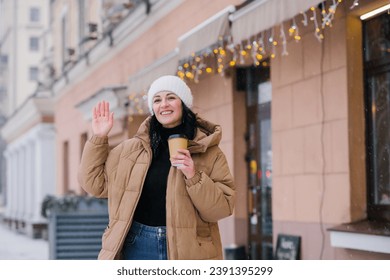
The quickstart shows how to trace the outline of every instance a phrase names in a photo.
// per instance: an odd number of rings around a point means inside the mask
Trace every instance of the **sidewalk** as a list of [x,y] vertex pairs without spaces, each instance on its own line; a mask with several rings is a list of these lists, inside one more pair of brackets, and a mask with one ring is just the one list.
[[32,239],[26,236],[13,231],[9,229],[3,224],[0,221],[0,260],[49,260],[49,246],[48,241],[41,239]]

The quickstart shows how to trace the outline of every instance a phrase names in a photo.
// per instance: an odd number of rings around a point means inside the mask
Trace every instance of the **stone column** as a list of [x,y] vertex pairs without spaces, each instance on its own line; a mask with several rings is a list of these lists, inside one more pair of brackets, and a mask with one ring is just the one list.
[[33,153],[33,163],[31,176],[32,176],[32,192],[31,204],[32,214],[30,229],[28,234],[38,238],[41,234],[41,231],[45,226],[47,222],[45,218],[41,214],[41,204],[46,195],[51,194],[55,194],[55,131],[52,124],[40,124],[35,127],[32,133],[34,141],[32,153]]
[[26,162],[25,185],[26,201],[25,199],[26,209],[24,219],[27,221],[31,220],[33,216],[33,210],[34,192],[34,188],[35,184],[34,179],[34,149],[34,140],[30,138],[26,140],[26,158],[25,162]]
[[7,173],[6,180],[6,187],[5,185],[6,196],[5,219],[8,220],[11,216],[11,208],[10,206],[12,202],[12,194],[11,190],[12,180],[12,158],[13,156],[11,151],[7,147],[7,149],[4,153],[6,160],[6,175]]
[[19,152],[19,160],[20,158],[17,174],[18,172],[18,181],[19,179],[18,188],[19,192],[18,201],[19,201],[18,206],[19,204],[18,211],[18,219],[19,223],[24,223],[25,221],[26,205],[26,168],[27,170],[26,161],[26,148],[24,143],[20,143]]
[[13,223],[13,224],[16,228],[16,223],[18,211],[17,212],[18,206],[18,197],[17,199],[18,193],[18,176],[17,172],[18,160],[19,151],[15,147],[13,155],[11,171],[12,173],[12,182],[10,190],[11,192],[11,199],[12,201],[10,206],[11,210],[11,219]]

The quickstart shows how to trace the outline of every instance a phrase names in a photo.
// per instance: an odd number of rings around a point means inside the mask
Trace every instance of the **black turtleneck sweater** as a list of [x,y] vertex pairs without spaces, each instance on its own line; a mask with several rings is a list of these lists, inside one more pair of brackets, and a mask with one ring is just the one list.
[[134,220],[140,223],[151,226],[166,226],[166,199],[167,179],[171,165],[169,158],[169,152],[167,140],[170,135],[180,133],[183,131],[182,124],[174,128],[161,128],[161,135],[162,141],[158,155],[154,155],[150,166],[146,176],[141,196],[135,211]]

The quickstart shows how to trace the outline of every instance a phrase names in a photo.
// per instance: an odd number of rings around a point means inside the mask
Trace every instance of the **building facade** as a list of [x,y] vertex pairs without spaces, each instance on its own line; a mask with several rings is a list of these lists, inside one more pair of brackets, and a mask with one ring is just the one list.
[[[108,100],[116,118],[109,140],[111,147],[133,135],[142,121],[148,116],[145,94],[150,83],[161,74],[176,74],[187,81],[194,94],[194,111],[215,123],[221,124],[223,131],[221,148],[225,152],[237,186],[236,208],[233,216],[220,221],[223,246],[237,252],[242,248],[247,259],[291,258],[310,259],[390,259],[390,203],[386,199],[389,191],[390,149],[389,145],[390,101],[390,39],[387,0],[361,1],[276,0],[260,1],[222,0],[208,1],[170,0],[128,1],[50,0],[50,26],[44,38],[48,46],[45,65],[46,75],[36,95],[52,96],[44,100],[52,105],[55,134],[55,181],[52,185],[57,195],[72,193],[86,195],[77,182],[77,170],[84,144],[91,136],[91,109],[99,100]],[[16,154],[14,162],[8,159],[7,164],[11,179],[18,162],[36,154]],[[50,117],[50,112],[37,111],[41,118],[40,126]],[[282,251],[285,241],[292,241],[293,249]],[[10,179],[6,183],[22,186],[27,182]],[[382,11],[366,19],[367,13],[382,7]],[[9,196],[21,198],[22,190]],[[20,142],[8,141],[10,148]],[[14,121],[10,118],[5,125],[10,127]]]
[[0,114],[4,119],[1,126],[1,137],[6,146],[1,158],[2,162],[1,167],[6,161],[6,168],[2,168],[1,182],[5,182],[1,189],[2,205],[6,205],[4,215],[5,220],[9,226],[32,237],[39,237],[42,228],[47,223],[41,215],[40,206],[45,193],[54,193],[54,136],[53,115],[51,102],[43,92],[39,97],[36,93],[40,86],[39,67],[44,55],[44,47],[42,43],[42,35],[49,25],[49,0],[15,1],[1,0],[0,5],[0,58],[0,90],[1,94],[0,105]]

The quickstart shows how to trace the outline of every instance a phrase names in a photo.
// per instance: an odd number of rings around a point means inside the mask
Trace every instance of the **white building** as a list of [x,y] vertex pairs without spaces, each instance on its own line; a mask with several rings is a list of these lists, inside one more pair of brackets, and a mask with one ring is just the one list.
[[96,43],[96,39],[124,17],[133,4],[123,0],[17,0],[0,0],[0,197],[0,215],[11,228],[35,238],[42,236],[42,229],[46,228],[47,221],[41,214],[41,205],[45,196],[57,193],[56,178],[54,111],[54,96],[52,88],[56,80],[68,79],[66,74],[73,65],[73,61],[78,58],[84,58],[89,49]]
[[50,20],[49,16],[50,6],[50,0],[0,0],[0,115],[5,116],[5,124],[0,127],[2,139],[7,143],[4,154],[6,162],[6,180],[5,187],[0,188],[1,201],[5,206],[3,217],[10,227],[27,234],[32,237],[40,237],[40,228],[46,223],[41,215],[40,206],[45,194],[54,193],[55,187],[53,112],[50,96],[42,91],[39,80],[39,71],[47,45],[44,45],[44,36],[47,32]]

